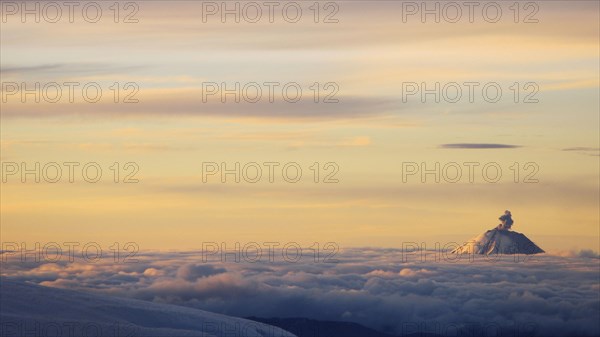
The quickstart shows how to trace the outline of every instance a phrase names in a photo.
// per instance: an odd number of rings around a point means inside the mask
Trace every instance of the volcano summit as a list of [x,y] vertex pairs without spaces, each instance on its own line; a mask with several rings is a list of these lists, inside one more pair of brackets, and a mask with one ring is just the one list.
[[507,210],[504,215],[498,218],[503,222],[495,228],[488,231],[470,240],[466,243],[452,251],[453,254],[482,254],[486,255],[491,254],[533,254],[544,253],[544,251],[523,234],[510,230],[513,223],[511,213]]

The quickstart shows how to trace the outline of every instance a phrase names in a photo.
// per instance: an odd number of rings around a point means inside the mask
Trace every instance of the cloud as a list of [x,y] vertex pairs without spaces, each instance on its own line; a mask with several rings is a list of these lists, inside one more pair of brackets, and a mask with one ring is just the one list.
[[365,147],[371,145],[371,141],[370,137],[366,136],[360,136],[351,138],[338,141],[330,140],[306,140],[298,141],[294,142],[287,147],[288,150],[296,150],[302,148],[340,148],[338,149],[346,148]]
[[154,268],[147,268],[143,273],[144,276],[160,276],[164,274],[163,272]]
[[2,112],[2,118],[44,118],[60,116],[75,116],[124,118],[129,117],[169,116],[171,117],[186,116],[209,117],[225,119],[248,120],[255,119],[284,122],[333,121],[374,118],[375,117],[388,116],[408,111],[395,98],[387,96],[349,95],[338,95],[339,102],[330,104],[314,103],[313,99],[306,94],[296,103],[287,102],[280,94],[272,103],[265,97],[256,103],[249,103],[242,100],[237,104],[232,98],[225,103],[221,103],[219,98],[203,102],[201,98],[202,88],[181,89],[143,89],[134,97],[140,101],[134,104],[114,104],[112,95],[104,94],[96,104],[86,103],[82,95],[74,98],[75,103],[70,103],[66,100],[53,104],[21,104],[16,94],[9,97]]
[[25,65],[9,65],[1,67],[2,74],[8,76],[8,80],[14,76],[20,83],[24,77],[35,79],[36,81],[45,76],[50,76],[54,79],[59,78],[67,78],[71,76],[82,76],[101,75],[127,73],[136,70],[141,70],[145,67],[137,65],[116,65],[105,63],[77,63],[73,64],[61,63],[55,63],[51,64]]
[[572,147],[570,148],[566,148],[562,149],[562,151],[573,152],[591,156],[600,156],[600,148],[592,147]]
[[573,147],[571,148],[565,148],[561,150],[564,151],[596,151],[594,152],[600,151],[600,148],[586,147]]
[[187,281],[194,281],[200,278],[206,277],[219,274],[227,272],[225,268],[216,268],[210,265],[192,264],[186,264],[178,269],[176,276]]
[[238,263],[228,254],[228,262],[221,262],[217,254],[207,262],[202,262],[202,252],[149,252],[138,255],[139,262],[131,264],[115,263],[109,256],[96,263],[76,262],[21,263],[17,252],[3,265],[2,276],[22,281],[29,281],[49,286],[104,293],[119,296],[182,305],[235,316],[279,317],[303,317],[321,320],[340,320],[356,322],[378,330],[401,334],[424,324],[433,330],[456,326],[461,330],[494,326],[500,328],[503,336],[519,334],[515,329],[529,329],[531,336],[591,336],[600,334],[598,291],[598,273],[597,252],[587,251],[560,256],[547,254],[531,257],[500,256],[499,260],[482,257],[452,261],[433,251],[427,251],[423,259],[418,253],[406,257],[400,249],[344,249],[336,255],[337,263],[315,262],[314,255],[307,252],[296,262],[285,261],[278,250],[271,261],[263,250],[263,258],[256,262],[242,258]]
[[553,252],[554,255],[568,257],[578,257],[583,258],[600,259],[600,255],[596,252],[590,249],[582,249],[584,250],[577,251],[573,250],[567,251],[561,251]]
[[501,144],[493,143],[455,143],[453,144],[444,144],[440,145],[441,148],[452,149],[497,149],[518,148],[522,146],[518,145]]
[[25,66],[10,66],[2,67],[2,73],[6,75],[11,75],[15,74],[20,75],[27,73],[37,73],[46,71],[59,70],[63,69],[65,65],[57,64],[46,64],[48,65]]

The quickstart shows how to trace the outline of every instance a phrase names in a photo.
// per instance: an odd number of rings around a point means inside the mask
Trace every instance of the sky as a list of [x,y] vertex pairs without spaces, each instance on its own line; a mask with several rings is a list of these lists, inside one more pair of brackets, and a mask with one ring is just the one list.
[[[512,210],[515,231],[524,233],[545,251],[599,249],[600,158],[599,117],[599,4],[594,1],[541,1],[511,9],[509,3],[500,3],[502,13],[494,23],[493,7],[484,15],[478,6],[471,21],[463,4],[461,17],[453,24],[453,7],[440,14],[440,24],[431,14],[423,19],[400,1],[339,1],[310,8],[312,3],[298,2],[303,14],[295,18],[293,5],[282,15],[283,2],[274,10],[271,24],[266,6],[258,20],[243,2],[239,24],[231,14],[223,20],[209,2],[173,1],[140,1],[111,8],[109,3],[101,3],[102,15],[95,19],[92,7],[85,16],[77,6],[70,23],[66,7],[55,24],[55,8],[40,9],[40,22],[3,2],[0,34],[2,178],[0,208],[2,242],[36,243],[97,242],[103,247],[134,241],[141,249],[196,249],[204,242],[261,242],[336,243],[341,247],[402,247],[403,242],[461,242],[497,225],[503,210]],[[40,162],[39,184],[32,173],[21,178],[22,168],[32,170]],[[231,171],[239,163],[239,183],[233,173],[221,178],[222,164]],[[221,97],[222,89],[231,90],[240,83],[239,104],[232,93]],[[23,88],[31,90],[39,83],[39,104],[32,93],[22,97]],[[422,91],[435,89],[439,82],[439,99]],[[270,82],[278,82],[270,102],[268,95]],[[273,182],[269,181],[267,163],[273,163]],[[68,84],[76,81],[71,103]],[[73,162],[73,182],[69,182],[69,165]],[[298,86],[303,92],[293,104]],[[253,183],[258,167],[263,175]],[[96,102],[95,87],[103,90]],[[84,98],[81,88],[91,86]],[[454,104],[458,88],[463,94]],[[263,95],[255,101],[258,86]],[[298,167],[303,175],[295,182]]]

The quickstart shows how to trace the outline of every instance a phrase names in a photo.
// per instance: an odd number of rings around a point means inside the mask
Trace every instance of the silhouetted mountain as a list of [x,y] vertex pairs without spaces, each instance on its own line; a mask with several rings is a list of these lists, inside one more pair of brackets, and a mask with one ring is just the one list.
[[[249,317],[245,318],[281,328],[294,334],[298,337],[397,337],[399,336],[383,333],[366,327],[357,323],[338,321],[322,321],[304,318],[270,318]],[[426,333],[419,333],[406,335],[405,337],[441,337],[437,335]]]

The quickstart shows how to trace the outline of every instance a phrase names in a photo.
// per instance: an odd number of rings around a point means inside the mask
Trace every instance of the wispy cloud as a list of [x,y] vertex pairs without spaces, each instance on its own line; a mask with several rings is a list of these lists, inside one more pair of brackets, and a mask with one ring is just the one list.
[[522,147],[519,145],[501,144],[495,143],[453,143],[451,144],[444,144],[440,145],[441,148],[452,149],[509,149]]
[[141,90],[136,97],[140,102],[136,104],[114,104],[112,93],[104,96],[99,102],[94,104],[85,103],[81,98],[76,103],[60,102],[56,104],[23,104],[18,101],[18,97],[5,104],[7,108],[2,110],[2,118],[48,118],[58,116],[92,116],[118,118],[137,116],[179,116],[184,115],[191,116],[225,118],[250,119],[256,118],[272,121],[312,121],[360,119],[387,116],[407,111],[407,107],[402,107],[395,98],[386,96],[352,95],[338,96],[339,103],[327,104],[318,104],[313,102],[312,97],[305,97],[296,103],[290,103],[279,97],[272,103],[265,98],[256,103],[234,102],[221,103],[218,98],[204,103],[199,96],[202,92],[202,88],[188,89]]
[[144,66],[101,63],[76,63],[72,64],[58,63],[50,64],[26,65],[2,65],[0,68],[4,80],[8,81],[17,80],[31,80],[38,81],[41,79],[54,81],[67,78],[86,78],[90,76],[95,77],[109,75],[117,75],[125,73],[130,73],[136,70],[144,69]]
[[65,66],[60,64],[45,64],[47,65],[25,66],[10,66],[0,67],[0,72],[4,75],[20,74],[27,73],[36,73],[53,70],[60,70]]
[[571,147],[569,148],[565,148],[561,151],[574,152],[591,156],[600,156],[600,148],[590,147]]

